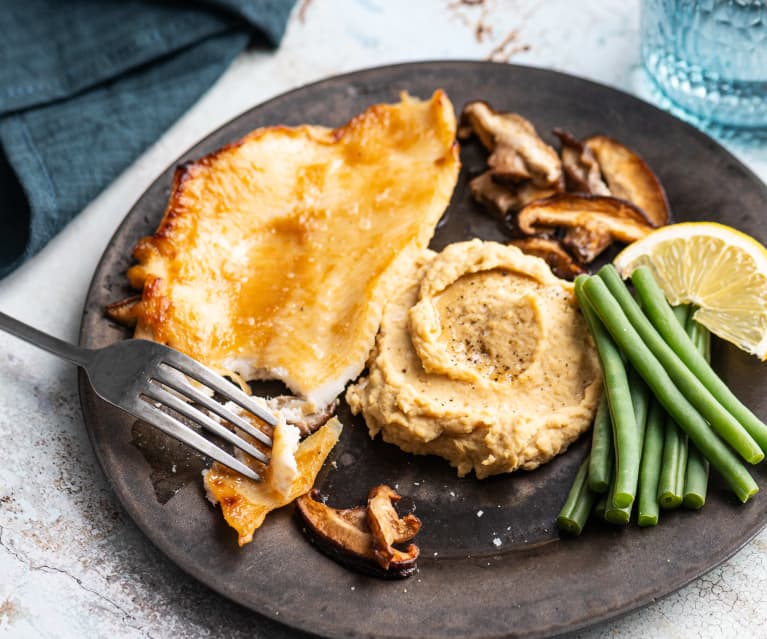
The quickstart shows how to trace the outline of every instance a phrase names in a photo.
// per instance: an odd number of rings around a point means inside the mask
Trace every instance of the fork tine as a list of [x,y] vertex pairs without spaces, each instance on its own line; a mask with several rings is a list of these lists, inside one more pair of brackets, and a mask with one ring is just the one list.
[[143,395],[176,411],[227,441],[263,463],[269,463],[269,458],[251,444],[205,414],[157,385],[151,385],[141,391]]
[[176,376],[167,374],[161,367],[156,372],[152,374],[151,379],[159,382],[203,406],[220,417],[235,425],[267,446],[272,446],[272,439],[252,424],[218,402],[203,393],[187,382],[186,377],[180,374]]
[[156,427],[170,436],[184,443],[235,471],[255,481],[260,481],[261,477],[251,468],[214,444],[198,433],[181,422],[147,402],[136,399],[135,405],[131,407],[131,412],[137,417]]
[[167,356],[163,358],[163,364],[179,371],[193,378],[218,392],[222,395],[258,417],[271,426],[277,426],[277,420],[271,413],[258,404],[250,397],[234,385],[226,381],[219,375],[192,359],[178,352],[169,351]]

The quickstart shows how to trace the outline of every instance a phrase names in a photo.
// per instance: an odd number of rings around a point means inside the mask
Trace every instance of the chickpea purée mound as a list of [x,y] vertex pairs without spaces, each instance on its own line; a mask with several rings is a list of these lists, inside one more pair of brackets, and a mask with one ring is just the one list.
[[442,455],[462,476],[474,470],[478,478],[521,469],[532,470],[565,450],[591,424],[601,392],[601,372],[593,343],[577,306],[572,284],[554,276],[543,259],[526,255],[515,247],[477,240],[450,245],[438,254],[425,250],[400,293],[389,300],[368,366],[368,375],[349,388],[345,397],[354,414],[363,413],[372,438],[380,432],[384,440],[412,453]]

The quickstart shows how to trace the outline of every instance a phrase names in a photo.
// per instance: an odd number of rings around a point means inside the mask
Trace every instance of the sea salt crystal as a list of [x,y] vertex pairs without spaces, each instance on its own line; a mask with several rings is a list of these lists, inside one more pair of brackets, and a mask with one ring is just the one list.
[[502,540],[498,537],[494,537],[492,541],[493,545],[496,547],[500,547],[502,544]]
[[484,512],[483,510],[478,510],[476,514],[476,515],[478,518],[483,516]]

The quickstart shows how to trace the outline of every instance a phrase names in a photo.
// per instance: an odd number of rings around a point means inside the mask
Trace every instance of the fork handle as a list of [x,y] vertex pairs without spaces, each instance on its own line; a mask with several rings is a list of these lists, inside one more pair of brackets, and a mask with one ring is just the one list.
[[20,339],[85,368],[90,360],[91,351],[81,347],[59,339],[32,327],[0,311],[0,329]]

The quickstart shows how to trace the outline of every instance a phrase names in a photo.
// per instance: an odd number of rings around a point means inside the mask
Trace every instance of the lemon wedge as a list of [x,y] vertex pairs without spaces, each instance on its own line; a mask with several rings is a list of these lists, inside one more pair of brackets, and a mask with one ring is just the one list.
[[729,226],[710,222],[696,222],[670,225],[656,230],[625,248],[614,260],[614,265],[625,279],[635,268],[644,265],[651,269],[671,304],[692,303],[699,307],[693,318],[718,336],[763,360],[767,359],[767,248],[751,237]]

